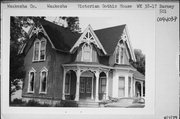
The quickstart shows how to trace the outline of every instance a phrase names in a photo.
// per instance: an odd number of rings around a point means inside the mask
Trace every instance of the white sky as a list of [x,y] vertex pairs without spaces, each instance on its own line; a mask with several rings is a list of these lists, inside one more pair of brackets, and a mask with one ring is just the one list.
[[[84,31],[86,27],[90,24],[94,30],[99,29],[116,26],[119,25],[126,24],[127,26],[128,31],[131,44],[134,49],[141,49],[144,54],[146,54],[147,40],[154,40],[155,34],[155,19],[154,12],[149,10],[150,11],[127,10],[117,10],[119,11],[113,10],[112,12],[107,10],[108,11],[95,11],[97,12],[87,11],[86,13],[78,15],[74,15],[74,16],[78,16],[80,20],[80,26],[82,31]],[[50,20],[50,21],[55,19],[55,17],[49,17],[46,19]],[[82,13],[85,11],[81,11]]]

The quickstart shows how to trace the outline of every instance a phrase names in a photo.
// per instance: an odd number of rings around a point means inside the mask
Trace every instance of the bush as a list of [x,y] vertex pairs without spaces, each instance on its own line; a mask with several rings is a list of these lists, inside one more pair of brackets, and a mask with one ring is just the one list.
[[78,105],[76,101],[68,100],[61,100],[61,102],[56,104],[55,107],[78,107]]
[[23,101],[21,100],[23,99],[19,99],[17,98],[15,99],[11,102],[10,103],[11,106],[21,106],[26,103]]
[[40,103],[33,100],[29,100],[27,104],[26,102],[26,106],[30,106],[39,107],[49,107],[50,105],[45,103],[43,104]]

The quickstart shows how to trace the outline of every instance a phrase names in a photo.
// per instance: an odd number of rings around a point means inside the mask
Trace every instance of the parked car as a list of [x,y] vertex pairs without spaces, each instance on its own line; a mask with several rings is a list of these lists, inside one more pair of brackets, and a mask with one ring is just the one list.
[[145,106],[145,102],[144,98],[120,98],[115,101],[109,101],[109,103],[107,103],[103,106],[106,107],[115,107],[130,108],[143,108]]

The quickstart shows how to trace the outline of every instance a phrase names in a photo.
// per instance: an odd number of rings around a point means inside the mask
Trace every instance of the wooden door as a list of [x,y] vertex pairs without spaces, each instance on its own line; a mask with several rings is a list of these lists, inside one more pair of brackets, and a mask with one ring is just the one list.
[[86,99],[91,98],[92,88],[92,77],[80,77],[80,98],[82,99]]

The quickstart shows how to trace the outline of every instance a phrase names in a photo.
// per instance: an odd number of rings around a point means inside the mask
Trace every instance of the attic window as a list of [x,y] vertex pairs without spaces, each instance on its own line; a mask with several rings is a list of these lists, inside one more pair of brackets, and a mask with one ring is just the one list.
[[117,46],[116,50],[115,61],[117,64],[123,64],[124,62],[124,49],[122,45],[121,46]]
[[46,40],[44,39],[40,39],[42,40],[37,39],[34,43],[33,59],[33,61],[44,61],[46,56]]
[[93,61],[92,60],[92,47],[88,44],[87,43],[83,45],[82,50],[82,61],[89,62]]

